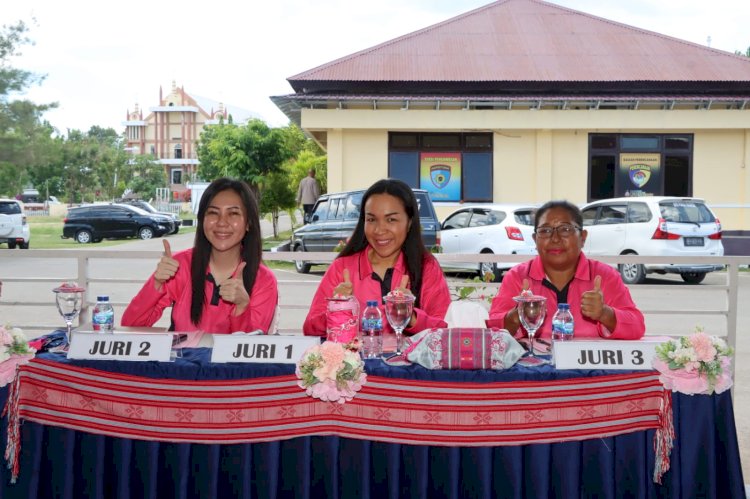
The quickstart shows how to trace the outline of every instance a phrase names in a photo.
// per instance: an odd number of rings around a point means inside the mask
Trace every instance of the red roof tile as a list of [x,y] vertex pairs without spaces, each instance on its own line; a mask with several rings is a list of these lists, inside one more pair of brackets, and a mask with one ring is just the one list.
[[318,81],[427,82],[506,82],[519,81],[536,82],[698,81],[750,82],[750,58],[736,55],[612,21],[538,0],[501,0],[443,22],[333,61],[289,78],[291,84]]

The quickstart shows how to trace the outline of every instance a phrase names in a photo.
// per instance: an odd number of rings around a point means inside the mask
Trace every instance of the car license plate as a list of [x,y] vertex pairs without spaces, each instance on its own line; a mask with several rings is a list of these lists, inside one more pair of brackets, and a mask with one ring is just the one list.
[[704,246],[704,238],[702,237],[684,237],[684,246]]

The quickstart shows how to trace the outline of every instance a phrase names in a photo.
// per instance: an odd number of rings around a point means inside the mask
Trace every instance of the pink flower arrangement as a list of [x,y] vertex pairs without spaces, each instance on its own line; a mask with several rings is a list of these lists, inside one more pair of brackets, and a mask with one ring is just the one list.
[[730,373],[731,357],[734,352],[720,337],[706,335],[699,327],[693,335],[670,340],[656,347],[656,355],[653,360],[653,367],[660,372],[660,379],[666,388],[685,394],[704,394],[721,393],[731,387],[733,383]]
[[0,326],[0,387],[4,386],[11,382],[15,377],[17,367],[28,362],[34,357],[36,350],[29,347],[27,340],[21,329],[8,326],[4,327]]
[[320,345],[315,345],[306,350],[297,365],[296,374],[299,379],[298,385],[306,390],[307,395],[326,401],[341,403],[351,400],[366,382],[366,374],[364,370],[364,363],[358,354],[346,348],[344,344],[331,341],[326,341]]

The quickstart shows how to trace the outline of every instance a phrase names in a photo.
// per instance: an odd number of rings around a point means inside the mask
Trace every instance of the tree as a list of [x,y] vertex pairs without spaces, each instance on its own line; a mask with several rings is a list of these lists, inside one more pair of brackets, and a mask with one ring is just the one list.
[[0,178],[3,182],[3,190],[6,195],[17,194],[30,180],[29,171],[32,166],[44,162],[45,158],[39,157],[40,149],[36,147],[38,141],[48,143],[53,130],[51,126],[41,120],[42,114],[57,104],[38,105],[24,99],[11,99],[12,95],[23,91],[31,85],[43,81],[43,77],[13,67],[10,63],[11,58],[21,55],[19,49],[23,45],[30,44],[31,40],[26,35],[28,28],[24,22],[20,21],[13,25],[4,25],[0,27]]
[[198,169],[199,176],[205,180],[209,181],[222,176],[227,176],[244,180],[258,192],[258,186],[272,173],[280,171],[284,161],[292,156],[285,144],[284,136],[279,130],[268,127],[262,120],[254,119],[242,127],[231,123],[207,126],[201,134],[197,151],[200,162]]
[[288,174],[284,171],[280,171],[269,174],[261,187],[260,194],[260,210],[261,214],[271,213],[273,231],[274,237],[278,237],[278,223],[280,213],[285,210],[293,210],[296,206],[296,193],[290,187],[288,180]]
[[735,50],[735,54],[738,55],[747,56],[745,57],[750,57],[750,48],[749,46],[743,54],[743,52],[739,50]]
[[167,185],[167,177],[163,167],[150,156],[135,156],[130,161],[127,169],[129,173],[125,176],[127,188],[140,197],[144,199],[152,199],[155,195],[156,189]]
[[313,150],[305,149],[294,159],[290,161],[287,168],[289,172],[289,181],[296,193],[297,187],[302,179],[307,175],[309,170],[313,169],[316,173],[316,178],[319,182],[321,187],[321,193],[327,192],[327,156],[317,154]]

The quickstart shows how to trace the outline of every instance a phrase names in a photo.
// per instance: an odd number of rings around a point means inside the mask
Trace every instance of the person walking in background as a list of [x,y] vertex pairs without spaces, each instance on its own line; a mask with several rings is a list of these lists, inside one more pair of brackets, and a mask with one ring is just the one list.
[[315,170],[311,168],[308,172],[308,176],[301,180],[299,186],[297,196],[297,204],[303,208],[303,219],[305,224],[309,223],[313,208],[320,194],[320,186],[315,176]]

